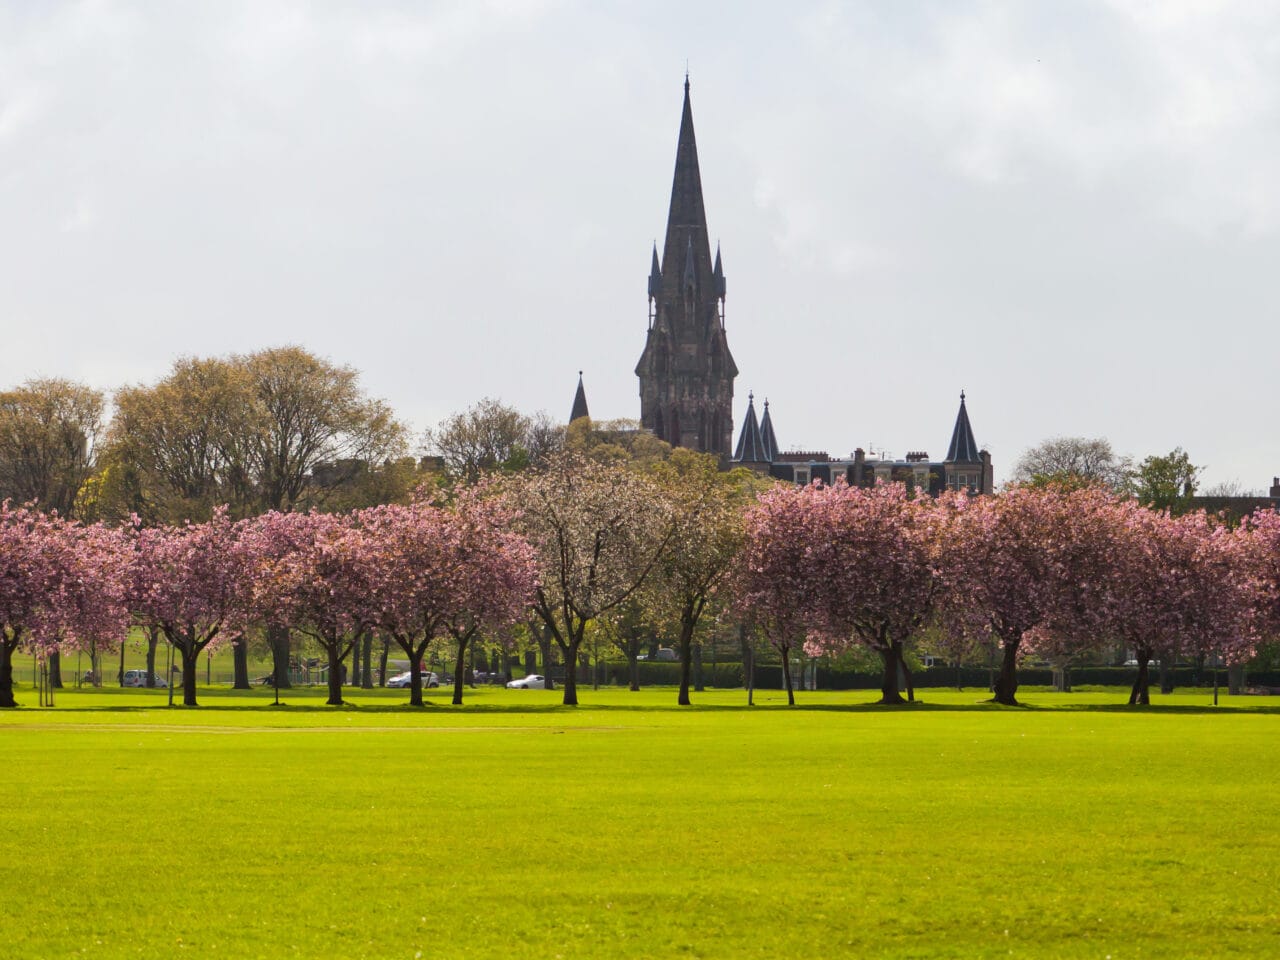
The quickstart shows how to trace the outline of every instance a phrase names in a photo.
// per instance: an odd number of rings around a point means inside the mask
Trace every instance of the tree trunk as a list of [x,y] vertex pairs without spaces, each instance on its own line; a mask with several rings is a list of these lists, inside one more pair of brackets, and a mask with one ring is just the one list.
[[545,688],[549,690],[555,689],[554,682],[552,678],[552,653],[553,643],[550,637],[546,636],[544,630],[538,630],[538,643],[542,657],[543,675],[545,679]]
[[[575,637],[567,644],[557,641],[563,653],[565,665],[565,671],[564,692],[562,701],[563,705],[572,706],[578,706],[577,689],[577,663],[578,649],[582,639],[581,635]],[[547,685],[550,689],[550,677],[548,673],[547,678]]]
[[373,636],[372,631],[365,631],[362,638],[360,652],[362,656],[362,689],[373,689],[374,685],[371,671]]
[[883,666],[882,679],[882,695],[881,704],[890,705],[901,704],[905,702],[900,693],[899,682],[900,653],[897,644],[890,644],[886,647],[877,651],[881,657]]
[[789,707],[795,705],[794,689],[790,669],[789,646],[779,649],[782,656],[782,669],[784,681],[784,687],[787,694]]
[[1018,641],[1004,641],[1002,657],[999,675],[995,683],[993,701],[1001,704],[1014,706],[1018,705],[1015,695],[1018,684],[1016,674],[1018,645]]
[[678,705],[691,705],[689,692],[692,662],[692,638],[694,630],[694,625],[687,615],[682,617],[681,630],[679,642],[681,669],[681,678],[678,699]]
[[291,689],[290,670],[290,636],[288,627],[270,626],[267,631],[267,637],[273,660],[274,685],[280,689]]
[[121,640],[120,660],[118,674],[118,685],[123,688],[124,681],[126,646],[127,641]]
[[159,627],[151,626],[146,629],[147,642],[146,657],[146,667],[145,688],[155,688],[155,667],[156,653],[159,636]]
[[248,646],[247,639],[242,635],[232,641],[233,667],[233,689],[246,690],[251,689],[248,668]]
[[13,687],[12,654],[15,644],[11,646],[10,642],[6,640],[0,640],[0,708],[11,708],[17,706],[14,696]]
[[183,706],[198,706],[196,692],[196,686],[199,656],[201,651],[194,643],[189,647],[181,648],[182,658]]
[[1173,670],[1169,667],[1170,655],[1166,653],[1162,656],[1158,666],[1160,690],[1163,695],[1173,694],[1175,687]]
[[50,652],[47,658],[47,665],[50,687],[57,689],[62,689],[63,685],[60,666],[60,653],[56,650]]
[[694,688],[695,692],[704,692],[705,688],[704,682],[703,665],[703,652],[702,643],[693,644],[693,654]]
[[361,684],[361,667],[359,653],[357,645],[359,640],[358,636],[351,648],[355,651],[352,657],[351,671],[348,680],[351,687],[359,687]]
[[1244,695],[1246,682],[1246,673],[1244,664],[1228,665],[1228,694],[1234,696]]
[[463,705],[463,677],[465,666],[465,661],[470,635],[462,638],[455,637],[457,649],[455,658],[453,705]]
[[628,649],[629,690],[636,693],[640,690],[638,658],[638,647],[631,645]]
[[342,649],[342,644],[324,643],[328,658],[328,696],[327,705],[339,706],[344,704],[342,693],[342,674],[345,655]]
[[1138,653],[1138,673],[1131,690],[1129,705],[1149,705],[1149,676],[1148,672],[1149,658],[1145,653]]
[[389,654],[390,641],[384,634],[382,650],[380,654],[379,677],[378,686],[385,689],[387,678],[387,666]]
[[914,695],[913,674],[905,662],[905,652],[901,643],[897,645],[897,650],[899,662],[907,693],[907,698],[908,702],[914,702]]

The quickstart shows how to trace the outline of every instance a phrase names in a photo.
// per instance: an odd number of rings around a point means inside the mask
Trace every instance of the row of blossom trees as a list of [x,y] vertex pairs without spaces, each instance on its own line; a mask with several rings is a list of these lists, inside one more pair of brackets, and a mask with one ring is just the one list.
[[0,705],[13,706],[12,657],[15,650],[99,649],[120,644],[133,623],[161,632],[182,660],[184,703],[195,705],[198,656],[213,645],[238,640],[252,624],[310,635],[329,655],[329,703],[340,705],[342,665],[360,636],[372,629],[394,640],[410,659],[412,704],[422,704],[421,664],[431,642],[448,639],[456,654],[454,701],[461,703],[464,657],[474,639],[530,618],[561,648],[565,665],[564,703],[577,703],[576,669],[587,628],[646,609],[677,630],[684,669],[680,703],[688,703],[689,648],[706,610],[733,610],[758,625],[778,650],[787,674],[794,649],[818,656],[861,644],[881,657],[885,703],[913,695],[903,650],[914,635],[930,625],[956,656],[981,645],[1001,653],[995,700],[1016,703],[1017,664],[1028,652],[1062,664],[1105,643],[1123,642],[1140,662],[1131,702],[1146,702],[1149,660],[1213,654],[1240,663],[1280,625],[1280,515],[1265,512],[1234,530],[1200,513],[1174,517],[1094,489],[1017,488],[993,497],[915,497],[901,485],[773,487],[761,493],[742,471],[721,475],[707,459],[681,451],[649,469],[562,456],[545,468],[458,491],[446,507],[423,500],[338,514],[276,513],[235,521],[222,509],[207,522],[129,530],[79,524],[24,507],[0,506]]
[[370,629],[386,632],[411,656],[411,703],[422,705],[421,659],[430,641],[446,633],[456,641],[460,679],[467,645],[481,628],[497,629],[520,616],[527,607],[536,581],[536,566],[528,541],[510,529],[511,514],[500,501],[467,494],[447,508],[425,503],[379,507],[347,514],[275,513],[234,522],[220,509],[208,522],[132,530],[75,523],[30,509],[0,505],[0,706],[14,706],[12,656],[20,647],[42,654],[51,650],[122,644],[132,623],[157,627],[182,659],[183,703],[195,706],[198,657],[204,650],[237,638],[253,623],[287,627],[310,635],[326,650],[329,660],[329,704],[341,704],[341,666],[359,636]]
[[770,490],[749,511],[738,598],[743,610],[754,617],[788,663],[789,650],[801,645],[812,655],[832,653],[858,642],[879,654],[884,664],[882,702],[901,703],[900,676],[911,682],[903,656],[904,643],[925,624],[938,622],[953,654],[987,643],[999,649],[1002,664],[994,691],[997,702],[1016,704],[1017,661],[1029,652],[1061,663],[1112,641],[1134,649],[1140,669],[1129,701],[1148,703],[1147,665],[1154,657],[1217,655],[1229,662],[1247,661],[1260,638],[1274,636],[1280,626],[1280,514],[1260,513],[1234,531],[1202,513],[1173,517],[1096,489],[1018,488],[993,497],[913,497],[899,484],[855,489],[842,484]]

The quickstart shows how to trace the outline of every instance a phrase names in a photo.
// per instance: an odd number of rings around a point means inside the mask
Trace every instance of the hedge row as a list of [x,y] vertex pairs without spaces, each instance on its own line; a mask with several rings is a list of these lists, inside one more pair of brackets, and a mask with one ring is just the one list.
[[[988,689],[991,675],[987,667],[961,667],[958,679],[955,667],[942,666],[918,670],[912,674],[916,689],[956,687]],[[835,670],[820,666],[817,672],[817,688],[825,690],[880,689],[882,680],[880,673]],[[1131,686],[1137,677],[1136,667],[1076,667],[1069,670],[1072,685]],[[704,663],[702,669],[703,684],[708,687],[737,688],[746,686],[742,663]],[[680,663],[641,661],[638,665],[641,686],[678,685],[680,681]],[[1194,667],[1178,667],[1172,671],[1174,687],[1204,686],[1213,684],[1213,669],[1197,672]],[[783,685],[781,665],[756,665],[755,686],[762,689],[781,689]],[[629,666],[624,660],[602,664],[602,682],[625,687],[630,681]],[[1053,670],[1045,668],[1023,668],[1018,671],[1018,683],[1024,686],[1049,686],[1053,684]],[[1249,686],[1280,687],[1280,672],[1250,672],[1247,681]],[[1159,670],[1153,665],[1148,672],[1152,686],[1159,685]],[[799,672],[795,669],[791,678],[796,688],[800,686]],[[1226,668],[1219,670],[1220,683],[1226,684]],[[587,670],[579,679],[589,681],[590,674]],[[696,664],[692,675],[696,679]]]

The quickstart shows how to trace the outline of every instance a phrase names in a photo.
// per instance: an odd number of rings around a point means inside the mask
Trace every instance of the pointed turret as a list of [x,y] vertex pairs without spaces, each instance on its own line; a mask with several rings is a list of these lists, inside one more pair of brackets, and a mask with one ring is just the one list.
[[777,458],[779,448],[777,443],[771,418],[769,401],[766,399],[764,403],[764,412],[760,427],[762,447],[766,460],[771,462]]
[[724,293],[723,272],[718,256],[714,268],[709,243],[688,82],[686,77],[668,220],[660,261],[654,259],[649,278],[650,321],[646,344],[635,371],[640,381],[641,424],[671,444],[716,454],[726,461],[733,449],[732,416],[733,382],[738,372],[727,342],[722,306]]
[[759,425],[753,403],[753,394],[749,393],[749,403],[742,428],[733,459],[740,463],[767,463],[772,459],[765,454]]
[[974,437],[965,403],[965,395],[962,390],[960,397],[960,406],[945,462],[954,463],[976,464],[982,462],[981,453]]
[[579,378],[569,421],[571,423],[582,417],[589,417],[588,409],[582,376],[584,371],[579,371]]

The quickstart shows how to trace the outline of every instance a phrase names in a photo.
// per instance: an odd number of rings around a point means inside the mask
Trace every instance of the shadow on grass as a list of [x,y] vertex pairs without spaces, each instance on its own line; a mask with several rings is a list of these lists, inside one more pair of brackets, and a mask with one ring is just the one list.
[[[1141,715],[1175,714],[1180,715],[1246,714],[1280,715],[1280,705],[1257,703],[1259,698],[1247,697],[1248,703],[1213,704],[1159,703],[1143,706],[1128,706],[1119,690],[1115,702],[1022,702],[1015,706],[997,704],[974,691],[976,699],[970,702],[937,701],[929,699],[928,689],[915,701],[886,706],[871,699],[852,702],[806,702],[803,690],[794,706],[789,706],[780,691],[756,691],[756,704],[738,703],[700,702],[696,693],[693,706],[676,705],[674,687],[669,701],[656,702],[648,698],[638,703],[592,702],[592,690],[579,691],[584,703],[574,708],[558,702],[515,700],[506,703],[468,702],[454,707],[448,695],[425,698],[423,706],[416,707],[401,699],[393,702],[348,702],[336,707],[322,702],[325,694],[304,687],[281,691],[281,703],[276,705],[271,694],[260,690],[200,689],[198,706],[186,707],[176,700],[171,707],[173,712],[286,714],[439,715],[444,711],[477,715],[541,715],[581,712],[628,713],[761,713],[766,712],[837,713],[981,713],[1004,712],[1045,713],[1099,713]],[[127,704],[76,704],[77,690],[62,691],[69,699],[50,709],[21,703],[19,709],[50,710],[62,714],[134,714],[170,710],[164,691],[152,691],[140,704],[137,689],[108,688],[91,691],[97,697],[130,696],[135,701]],[[353,691],[354,697],[391,699],[396,693],[382,690]],[[865,691],[845,691],[836,693],[853,697]]]

